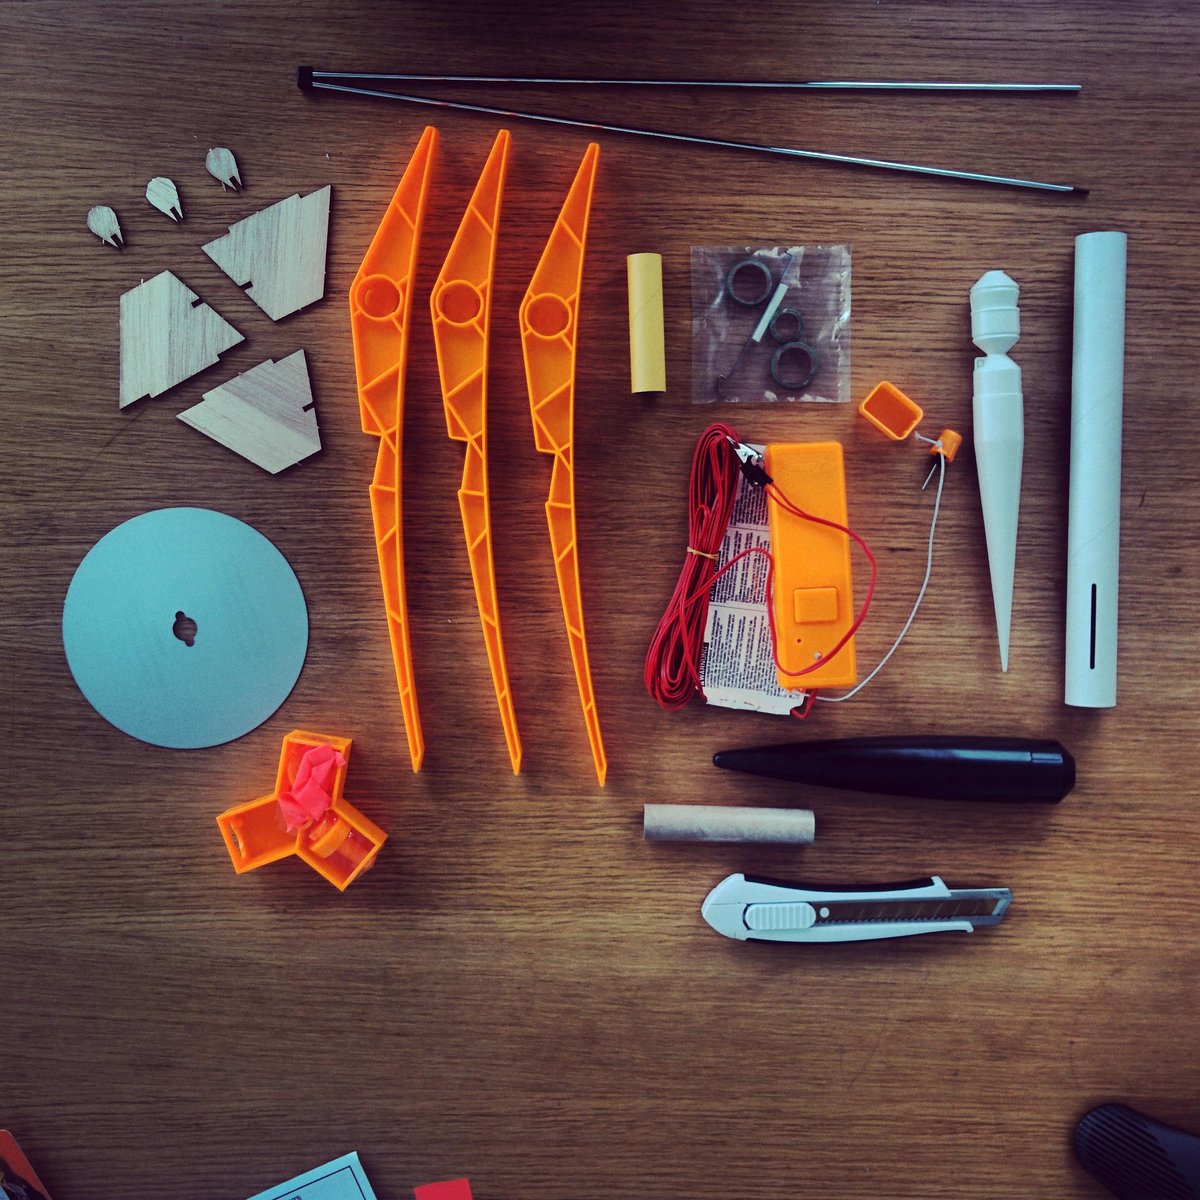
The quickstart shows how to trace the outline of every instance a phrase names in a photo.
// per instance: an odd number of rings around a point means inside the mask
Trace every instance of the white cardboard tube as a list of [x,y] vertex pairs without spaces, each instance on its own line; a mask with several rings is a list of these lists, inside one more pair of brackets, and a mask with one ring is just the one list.
[[788,844],[808,845],[813,842],[815,834],[815,815],[809,810],[771,808],[673,804],[645,804],[644,809],[644,837],[648,840],[665,840]]
[[1065,704],[1099,709],[1116,705],[1118,578],[1126,265],[1127,236],[1120,232],[1092,232],[1076,237],[1067,570]]

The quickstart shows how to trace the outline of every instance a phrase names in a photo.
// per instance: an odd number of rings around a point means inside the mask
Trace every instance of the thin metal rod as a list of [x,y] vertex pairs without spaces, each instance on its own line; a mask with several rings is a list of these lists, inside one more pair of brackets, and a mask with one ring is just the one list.
[[781,81],[638,79],[538,77],[351,72],[318,71],[313,69],[311,79],[332,82],[351,80],[362,82],[399,82],[590,86],[638,86],[684,88],[718,88],[776,90],[817,90],[1025,93],[1079,93],[1081,84],[994,82],[834,80]]
[[910,173],[914,174],[1069,194],[1087,194],[1086,188],[981,173],[795,148],[772,146],[588,121],[496,107],[330,83],[313,78],[309,85],[313,89],[366,96],[441,108],[638,136],[689,144],[719,147],[773,155]]

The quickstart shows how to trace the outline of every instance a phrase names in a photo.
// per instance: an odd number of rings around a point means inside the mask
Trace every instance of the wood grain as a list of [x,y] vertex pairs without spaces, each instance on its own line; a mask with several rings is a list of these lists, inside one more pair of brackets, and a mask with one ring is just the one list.
[[[413,1184],[468,1174],[480,1200],[954,1198],[1102,1197],[1068,1150],[1072,1124],[1090,1105],[1115,1098],[1200,1130],[1200,910],[1191,902],[1200,819],[1194,776],[1200,638],[1193,620],[1200,438],[1191,400],[1200,332],[1194,202],[1200,156],[1199,16],[1181,2],[753,4],[349,3],[3,2],[6,170],[0,175],[3,585],[0,650],[10,782],[0,813],[5,891],[0,929],[0,1124],[15,1131],[56,1200],[242,1197],[356,1147],[381,1198],[406,1196]],[[711,769],[712,751],[789,736],[780,720],[703,710],[660,713],[641,692],[641,657],[683,555],[685,481],[695,437],[715,417],[762,441],[837,438],[845,442],[851,517],[881,558],[880,596],[857,649],[867,665],[891,643],[923,572],[922,457],[889,445],[846,409],[695,407],[688,401],[690,246],[850,243],[853,247],[853,394],[889,377],[925,407],[929,423],[969,431],[972,357],[967,290],[985,269],[1001,266],[1020,283],[1027,450],[1009,674],[998,672],[977,482],[969,453],[952,466],[931,592],[903,651],[858,699],[820,711],[795,737],[922,732],[1057,736],[1079,757],[1080,786],[1056,809],[919,803],[793,790]],[[582,297],[575,438],[578,532],[592,669],[611,767],[598,791],[572,679],[542,510],[549,467],[533,446],[519,348],[517,309],[588,136],[515,123],[497,266],[489,392],[495,574],[526,764],[512,777],[490,685],[454,498],[463,452],[445,436],[426,300],[498,125],[489,118],[439,114],[442,143],[420,262],[406,419],[409,603],[428,754],[421,774],[410,773],[379,591],[367,492],[376,445],[360,431],[344,296],[428,114],[376,101],[307,97],[293,83],[300,61],[323,68],[544,74],[1065,79],[1085,85],[1078,98],[489,92],[511,107],[1064,180],[1093,190],[1076,200],[603,137]],[[271,722],[236,743],[196,754],[145,747],[105,725],[74,687],[61,650],[61,603],[76,564],[110,527],[151,507],[215,507],[259,527],[294,564],[311,609],[311,650],[296,692]],[[1073,236],[1110,227],[1130,233],[1119,708],[1107,713],[1061,705]],[[1012,887],[1014,908],[996,931],[906,944],[785,949],[724,943],[697,916],[707,888],[733,869],[833,882],[941,873],[950,884]],[[270,787],[282,734],[297,726],[355,738],[348,799],[392,834],[377,866],[343,896],[302,868],[233,875],[213,817]],[[266,203],[333,184],[326,301],[275,326],[199,249]],[[305,348],[325,450],[277,479],[182,427],[176,416],[224,378]],[[117,411],[119,295],[167,268],[247,336],[245,342],[170,394]],[[794,804],[817,811],[818,839],[810,848],[648,845],[639,836],[642,803]],[[663,253],[670,391],[663,399],[629,396],[625,255]],[[174,226],[144,203],[145,180],[162,173],[178,183],[187,220]],[[118,211],[128,248],[115,254],[83,227],[93,204]],[[234,150],[246,191],[227,193],[203,168],[212,145]]]
[[240,333],[169,271],[163,271],[125,292],[120,298],[120,367],[119,406],[122,410],[142,398],[157,397],[213,365],[226,350],[244,340]]
[[304,350],[299,350],[277,362],[269,359],[205,393],[202,402],[177,414],[182,421],[274,475],[322,449]]
[[235,223],[224,236],[205,244],[201,249],[276,322],[323,298],[325,287],[327,237],[331,188],[327,186],[304,196],[292,195]]

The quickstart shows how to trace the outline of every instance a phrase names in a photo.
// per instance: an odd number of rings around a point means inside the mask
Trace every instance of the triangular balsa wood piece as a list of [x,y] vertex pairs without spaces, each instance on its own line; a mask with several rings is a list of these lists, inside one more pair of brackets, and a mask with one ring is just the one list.
[[329,185],[302,198],[298,193],[231,226],[228,234],[204,245],[202,250],[274,320],[279,320],[315,302],[324,296],[326,251],[331,189]]
[[164,271],[120,296],[120,372],[119,405],[122,409],[145,396],[155,397],[217,362],[221,353],[244,340],[242,335],[169,271]]
[[320,450],[321,445],[304,350],[300,350],[279,361],[267,360],[206,394],[203,401],[179,414],[179,419],[274,475]]

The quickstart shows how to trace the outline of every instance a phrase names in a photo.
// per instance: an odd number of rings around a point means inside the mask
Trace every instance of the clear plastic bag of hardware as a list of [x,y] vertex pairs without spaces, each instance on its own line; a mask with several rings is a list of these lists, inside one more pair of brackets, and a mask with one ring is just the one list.
[[850,369],[851,253],[845,244],[782,248],[694,247],[691,254],[693,401],[846,403],[850,401]]

